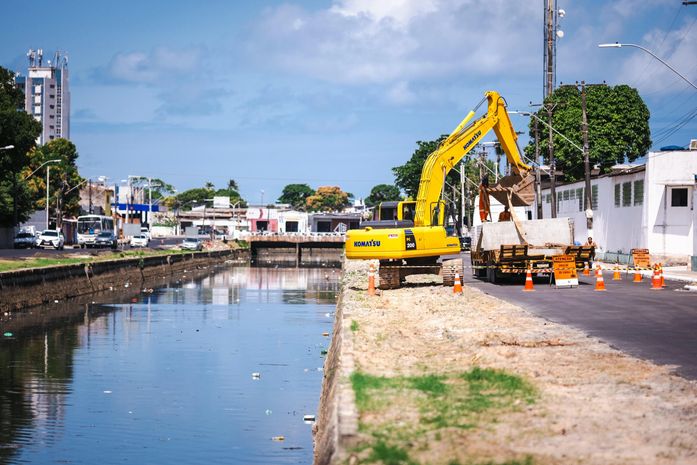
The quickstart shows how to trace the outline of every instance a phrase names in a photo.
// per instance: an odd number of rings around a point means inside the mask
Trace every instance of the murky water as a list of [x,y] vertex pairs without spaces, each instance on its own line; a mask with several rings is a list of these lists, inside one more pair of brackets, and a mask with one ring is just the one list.
[[[323,351],[328,345],[331,331],[339,270],[293,269],[224,268],[204,278],[158,289],[130,304],[107,303],[86,306],[81,321],[56,326],[28,336],[0,337],[0,463],[66,464],[267,464],[312,463],[312,426],[302,421],[305,414],[316,414],[322,378]],[[271,439],[283,435],[284,441]]]

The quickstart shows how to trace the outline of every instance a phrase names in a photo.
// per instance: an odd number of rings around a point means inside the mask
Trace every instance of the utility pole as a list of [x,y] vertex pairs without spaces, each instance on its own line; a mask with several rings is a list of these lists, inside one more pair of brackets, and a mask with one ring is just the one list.
[[552,132],[553,122],[553,116],[554,105],[550,103],[546,105],[548,114],[548,121],[549,127],[548,131],[549,135],[548,142],[548,155],[550,163],[550,183],[551,205],[551,218],[557,218],[557,207],[556,184],[556,164],[554,158],[553,131]]
[[539,164],[536,168],[535,178],[536,190],[537,216],[537,219],[543,219],[543,210],[541,190],[541,179],[539,143],[539,124],[537,119],[533,117],[534,121],[535,152],[535,162]]
[[544,93],[544,97],[548,97],[553,91],[555,84],[556,32],[556,21],[557,17],[556,4],[556,0],[545,0],[545,16],[544,39],[544,80],[543,85]]
[[465,182],[466,174],[466,163],[463,161],[461,161],[460,166],[460,184],[461,206],[461,230],[464,231],[464,228],[468,222],[467,209],[466,197],[465,196],[469,194],[468,189],[466,194],[466,180]]
[[592,199],[591,178],[589,154],[588,128],[587,117],[587,109],[586,100],[585,81],[581,81],[581,95],[582,117],[582,128],[584,165],[585,175],[585,184],[584,209],[586,213],[588,235],[591,236],[591,232],[593,228],[592,207]]
[[91,179],[89,179],[88,184],[89,200],[89,204],[88,213],[91,214],[93,213],[92,192],[92,184]]

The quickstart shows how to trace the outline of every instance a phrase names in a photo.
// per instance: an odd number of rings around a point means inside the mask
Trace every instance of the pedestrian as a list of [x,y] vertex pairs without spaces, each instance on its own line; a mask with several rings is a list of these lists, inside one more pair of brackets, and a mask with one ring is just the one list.
[[593,240],[592,237],[588,237],[586,244],[583,245],[587,246],[591,246],[592,248],[590,252],[589,259],[591,263],[591,267],[593,267],[593,263],[595,259],[595,251],[598,246],[597,245]]

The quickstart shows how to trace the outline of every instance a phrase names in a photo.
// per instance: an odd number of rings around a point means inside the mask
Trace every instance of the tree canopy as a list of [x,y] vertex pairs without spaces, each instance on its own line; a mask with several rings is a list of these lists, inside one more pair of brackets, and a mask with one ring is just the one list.
[[203,188],[193,188],[180,193],[172,198],[168,198],[166,202],[167,205],[174,208],[180,208],[184,210],[189,210],[197,204],[204,204],[210,199],[214,197],[229,197],[231,205],[237,204],[244,207],[248,204],[241,196],[237,190],[232,188],[238,185],[231,179],[227,183],[225,188],[216,189],[213,183],[207,181]]
[[[636,89],[625,85],[612,86],[602,85],[586,85],[586,93],[590,165],[598,165],[602,173],[606,172],[615,164],[633,161],[646,154],[651,145],[649,122],[649,111]],[[546,105],[554,105],[552,121],[553,128],[574,142],[578,147],[583,147],[582,130],[581,90],[575,86],[559,86],[545,102]],[[567,181],[579,180],[584,176],[583,153],[554,132],[553,139],[555,160],[557,169],[562,170]],[[548,127],[538,122],[540,152],[548,164]],[[529,157],[534,157],[535,118],[531,118],[529,127],[531,140],[525,151]],[[536,115],[543,121],[549,121],[546,108],[541,108]]]
[[[24,178],[44,163],[50,160],[59,160],[59,163],[50,163],[49,215],[56,218],[56,226],[61,227],[63,216],[76,216],[80,214],[80,185],[85,181],[79,174],[77,166],[78,153],[75,145],[67,139],[60,138],[51,141],[30,151],[28,155],[29,163],[21,172]],[[34,210],[45,209],[46,205],[46,184],[45,171],[48,165],[44,165],[43,169],[27,179],[26,183],[31,193],[34,204]]]
[[366,206],[374,206],[384,201],[396,201],[401,199],[401,193],[399,188],[391,184],[379,184],[372,188],[369,196],[365,200]]
[[278,203],[283,203],[291,205],[295,210],[304,210],[307,208],[306,199],[316,192],[307,184],[289,184],[284,187],[281,195],[278,199]]
[[340,187],[336,186],[320,186],[313,195],[307,197],[306,201],[307,209],[310,211],[323,211],[328,212],[340,210],[350,205],[348,193],[342,191]]
[[16,87],[14,81],[14,75],[10,70],[0,67],[0,147],[14,145],[14,149],[0,150],[0,226],[12,226],[19,222],[26,220],[33,209],[31,194],[23,181],[20,173],[28,162],[27,153],[35,146],[35,142],[41,131],[41,124],[23,110],[24,95],[21,89]]

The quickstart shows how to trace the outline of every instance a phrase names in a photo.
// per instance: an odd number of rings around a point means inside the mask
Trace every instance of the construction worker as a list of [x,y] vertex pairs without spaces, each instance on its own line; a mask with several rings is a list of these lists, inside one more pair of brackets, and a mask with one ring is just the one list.
[[480,219],[482,223],[489,221],[489,209],[490,211],[489,195],[487,189],[489,185],[488,176],[486,175],[482,177],[482,179],[479,188],[479,209]]
[[498,221],[501,222],[507,221],[511,221],[511,214],[508,206],[504,206],[504,211],[503,211],[499,214]]
[[593,248],[590,253],[589,260],[591,263],[591,268],[592,266],[592,262],[594,262],[595,256],[595,251],[597,247],[597,244],[593,241],[592,237],[588,237],[586,244],[583,245],[588,246],[592,246]]

